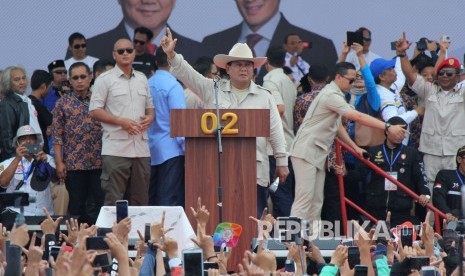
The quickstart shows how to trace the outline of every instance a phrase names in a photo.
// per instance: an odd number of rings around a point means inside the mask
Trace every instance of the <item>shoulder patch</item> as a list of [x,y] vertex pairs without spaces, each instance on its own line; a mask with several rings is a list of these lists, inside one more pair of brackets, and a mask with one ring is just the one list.
[[257,88],[258,88],[267,92],[270,94],[272,94],[272,92],[268,89],[262,86],[258,85],[257,84]]

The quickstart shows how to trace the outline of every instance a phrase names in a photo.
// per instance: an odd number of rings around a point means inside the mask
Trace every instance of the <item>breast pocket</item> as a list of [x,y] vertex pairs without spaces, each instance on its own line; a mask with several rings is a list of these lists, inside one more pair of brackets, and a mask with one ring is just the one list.
[[148,98],[147,91],[143,89],[138,89],[136,94],[137,100],[137,107],[143,108],[145,111],[146,102]]
[[124,109],[127,105],[129,101],[129,96],[127,90],[119,88],[114,90],[113,90],[111,94],[112,98],[112,103],[110,107],[109,107],[111,110],[113,114],[121,114]]
[[458,95],[450,99],[449,103],[453,106],[455,111],[460,112],[465,108],[464,104],[464,100],[463,96]]

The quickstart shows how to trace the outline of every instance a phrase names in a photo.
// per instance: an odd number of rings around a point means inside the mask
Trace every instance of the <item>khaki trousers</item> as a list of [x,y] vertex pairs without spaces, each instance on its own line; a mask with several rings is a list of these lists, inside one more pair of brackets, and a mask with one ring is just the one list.
[[50,185],[53,203],[54,211],[54,215],[61,216],[67,215],[68,212],[69,196],[68,192],[64,183],[56,182],[51,182]]
[[317,168],[304,160],[299,158],[291,157],[292,165],[294,170],[295,180],[295,197],[291,211],[291,216],[296,216],[308,221],[312,221],[321,220],[321,212],[324,196],[324,189],[325,171]]
[[443,169],[456,169],[456,157],[454,156],[439,156],[428,154],[424,154],[423,160],[425,168],[425,172],[428,179],[428,184],[431,192],[434,184],[435,179],[438,172]]
[[128,200],[129,205],[134,206],[146,206],[148,202],[148,189],[150,178],[150,157],[131,158],[112,156],[102,156],[103,163],[101,181],[102,189],[105,194],[105,198],[104,205],[109,206],[115,205],[115,201],[124,199]]

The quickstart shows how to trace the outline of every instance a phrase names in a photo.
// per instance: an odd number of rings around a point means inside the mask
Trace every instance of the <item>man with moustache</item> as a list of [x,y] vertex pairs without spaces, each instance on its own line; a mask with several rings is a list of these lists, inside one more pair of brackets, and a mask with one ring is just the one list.
[[102,122],[103,132],[102,156],[103,164],[101,179],[102,189],[105,193],[105,205],[114,205],[116,200],[121,200],[126,194],[130,205],[147,205],[148,199],[148,186],[150,178],[150,155],[147,131],[154,118],[154,107],[152,97],[149,90],[147,79],[143,73],[133,70],[132,66],[135,56],[135,52],[132,42],[128,39],[120,39],[114,44],[113,54],[116,64],[114,68],[100,75],[95,82],[89,107],[91,118]]
[[[304,50],[300,55],[304,60],[310,63],[323,63],[329,68],[333,68],[337,58],[337,54],[333,42],[329,39],[291,24],[279,10],[280,0],[236,0],[237,7],[244,20],[243,22],[238,25],[214,34],[205,37],[202,42],[206,49],[206,54],[213,55],[218,52],[222,53],[227,52],[236,42],[247,43],[256,56],[265,56],[265,55],[270,46],[282,46],[286,41],[286,35],[293,33],[300,37],[304,41],[309,41],[312,45],[311,49]],[[256,78],[256,83],[261,84],[266,71],[264,68],[259,68],[258,76]],[[187,52],[179,50],[185,54]]]

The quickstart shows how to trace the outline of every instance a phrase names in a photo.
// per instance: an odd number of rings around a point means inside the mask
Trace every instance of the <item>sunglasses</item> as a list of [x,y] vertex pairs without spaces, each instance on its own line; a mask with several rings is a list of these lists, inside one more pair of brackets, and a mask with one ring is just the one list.
[[81,75],[76,75],[71,77],[71,79],[76,81],[80,79],[85,79],[89,76],[88,75],[84,75],[85,74]]
[[133,40],[134,44],[140,44],[142,46],[146,44],[146,42],[144,41],[139,40],[135,39]]
[[84,43],[82,44],[77,44],[72,47],[77,50],[81,48],[86,48],[86,44]]
[[116,49],[115,51],[120,55],[123,55],[126,51],[128,54],[132,54],[134,50],[133,48],[124,48],[120,49]]
[[67,70],[56,70],[52,72],[55,74],[67,74]]
[[448,77],[452,77],[455,73],[455,71],[453,70],[442,69],[438,72],[438,76],[443,76],[444,74]]
[[369,36],[365,37],[363,37],[363,40],[366,41],[371,41],[371,37]]
[[349,84],[353,84],[354,83],[356,79],[354,78],[348,78],[344,76],[341,76],[344,78],[348,80],[349,82]]

